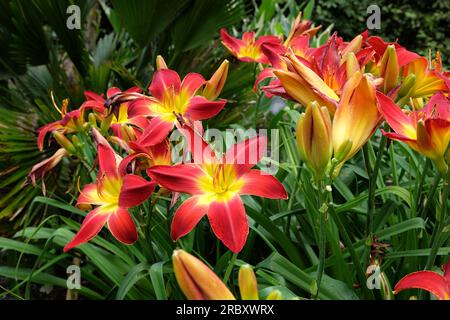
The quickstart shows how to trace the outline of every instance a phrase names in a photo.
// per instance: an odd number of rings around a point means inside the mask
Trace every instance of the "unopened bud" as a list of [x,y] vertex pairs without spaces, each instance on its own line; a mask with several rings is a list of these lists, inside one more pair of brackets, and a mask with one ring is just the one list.
[[214,100],[218,97],[224,86],[228,74],[229,64],[228,60],[224,60],[217,70],[215,72],[211,78],[207,81],[204,89],[202,95],[209,100]]
[[60,146],[67,150],[70,154],[72,154],[76,153],[76,150],[74,146],[70,140],[65,137],[62,133],[58,131],[54,131],[53,134],[53,136]]

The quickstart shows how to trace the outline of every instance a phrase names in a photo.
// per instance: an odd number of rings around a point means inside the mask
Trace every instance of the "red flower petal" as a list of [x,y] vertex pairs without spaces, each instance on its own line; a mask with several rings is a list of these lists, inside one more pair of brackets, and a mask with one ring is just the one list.
[[150,93],[158,100],[162,101],[167,90],[174,90],[175,93],[178,93],[180,89],[181,81],[178,73],[172,70],[168,69],[162,69],[155,72],[151,83],[149,89]]
[[111,232],[116,239],[121,242],[125,244],[132,244],[136,241],[138,237],[136,227],[134,222],[132,218],[127,209],[119,207],[115,212],[109,215],[108,221],[108,226]]
[[102,113],[104,112],[106,108],[104,106],[104,101],[98,102],[100,101],[93,100],[90,100],[83,102],[80,108],[80,109],[84,110],[88,109],[92,109],[97,112]]
[[418,289],[422,289],[428,291],[434,295],[441,300],[446,300],[450,299],[450,294],[448,286],[448,283],[444,277],[434,272],[430,271],[419,271],[407,275],[400,280],[396,285],[394,289],[394,293],[396,294],[401,291],[413,288]]
[[163,141],[169,134],[173,127],[173,123],[161,120],[159,117],[156,117],[151,119],[149,123],[144,129],[142,134],[136,142],[136,144],[146,147],[155,145]]
[[[183,134],[186,139],[188,144],[189,150],[191,152],[192,158],[193,163],[200,164],[205,163],[203,162],[211,163],[215,157],[215,153],[210,146],[204,139],[203,137],[197,129],[194,132],[194,129],[187,125],[178,126],[178,130]],[[203,128],[198,128],[199,129]]]
[[137,145],[132,141],[129,142],[131,148],[135,151],[137,152],[132,154],[131,154],[124,158],[120,163],[118,170],[120,176],[124,176],[131,172],[127,171],[130,164],[138,158],[146,158],[147,160],[151,160],[148,154],[146,149],[138,145]]
[[101,96],[94,92],[90,91],[84,91],[84,94],[87,100],[90,100],[97,101],[103,104],[105,101],[105,99]]
[[267,145],[267,137],[263,136],[255,136],[248,139],[242,141],[232,146],[226,153],[225,158],[225,162],[229,164],[238,164],[247,166],[249,169],[258,163],[264,155],[266,151]]
[[226,29],[224,28],[223,27],[220,31],[222,40],[225,46],[234,54],[236,54],[241,49],[239,48],[245,45],[243,41],[233,37],[227,33]]
[[128,106],[128,117],[129,119],[134,118],[139,116],[146,117],[154,117],[159,115],[153,111],[152,112],[151,105],[154,104],[159,104],[159,103],[155,98],[151,97],[142,97],[144,98],[139,98],[131,101]]
[[413,124],[412,119],[402,112],[402,110],[388,97],[380,92],[377,92],[378,108],[380,112],[384,117],[386,121],[393,130],[398,133],[407,137],[413,138],[410,136],[411,132],[415,132],[415,128]]
[[116,155],[114,151],[109,144],[106,145],[102,144],[98,144],[97,148],[98,152],[99,168],[99,175],[103,174],[117,176],[118,170],[117,171]]
[[44,126],[38,129],[39,133],[38,134],[37,145],[38,143],[38,148],[41,152],[43,149],[43,147],[46,134],[56,129],[61,127],[60,122],[61,121],[57,121],[52,123],[51,123]]
[[119,88],[115,87],[112,87],[107,90],[107,97],[110,98],[116,94],[119,93],[121,93],[121,90]]
[[246,43],[250,43],[254,41],[255,39],[255,32],[251,31],[246,31],[248,32],[244,32],[242,36],[242,40]]
[[268,78],[274,78],[276,77],[274,73],[273,72],[274,68],[266,68],[261,71],[256,78],[253,88],[253,92],[257,92],[258,86],[260,82]]
[[148,181],[141,177],[133,174],[129,174],[124,176],[122,186],[119,197],[119,206],[123,208],[128,208],[136,206],[140,204],[146,200],[150,196],[153,191],[155,187],[155,182],[151,181]]
[[415,139],[411,139],[401,134],[400,134],[393,132],[385,132],[382,128],[381,130],[382,134],[391,139],[401,141],[407,142],[411,142],[415,143],[416,141]]
[[160,185],[172,191],[187,193],[192,195],[201,194],[202,192],[199,185],[199,179],[206,174],[199,166],[194,164],[178,164],[180,165],[168,166],[154,166],[148,169],[147,171],[151,178]]
[[209,204],[204,204],[200,203],[200,196],[195,196],[190,198],[183,202],[177,210],[174,216],[171,226],[171,237],[173,240],[177,240],[191,231],[197,224],[200,220],[207,212]]
[[217,101],[210,101],[205,98],[201,96],[196,96],[190,99],[189,104],[186,111],[187,116],[194,120],[194,121],[199,120],[203,120],[208,119],[218,114],[224,107],[227,101],[222,99]]
[[201,75],[197,73],[188,73],[183,80],[181,84],[181,90],[185,90],[188,94],[189,96],[193,96],[196,92],[205,82],[205,80],[202,75]]
[[142,89],[141,88],[137,86],[134,86],[124,91],[126,93],[141,93],[142,91]]
[[444,277],[445,277],[447,281],[449,286],[449,291],[450,289],[450,258],[449,261],[447,263],[444,267]]
[[77,201],[77,206],[82,205],[91,204],[95,204],[99,205],[101,201],[100,201],[97,189],[97,185],[96,183],[92,183],[84,186],[83,190],[81,191]]
[[259,170],[251,170],[244,175],[240,178],[244,181],[244,184],[239,192],[241,194],[258,196],[273,199],[287,199],[288,197],[287,193],[283,185],[273,176],[263,172]]
[[209,207],[207,215],[214,233],[224,244],[228,248],[235,253],[240,252],[245,244],[249,230],[247,219],[244,206],[240,198],[237,194],[234,198],[226,202],[212,202]]
[[88,213],[81,225],[80,229],[73,239],[63,248],[64,252],[68,251],[68,250],[86,242],[87,242],[97,235],[105,223],[108,217],[108,213],[100,213],[98,208],[97,208]]

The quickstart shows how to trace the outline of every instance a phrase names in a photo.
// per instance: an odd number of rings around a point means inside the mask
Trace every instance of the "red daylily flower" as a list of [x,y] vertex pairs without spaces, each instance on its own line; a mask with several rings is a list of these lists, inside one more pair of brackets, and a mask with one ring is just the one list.
[[91,91],[86,91],[84,92],[86,100],[82,105],[82,107],[87,108],[91,108],[100,113],[104,112],[106,108],[112,105],[119,104],[133,100],[142,96],[141,93],[142,89],[136,86],[128,89],[122,92],[118,87],[112,87],[107,90],[106,99],[103,96]]
[[99,168],[98,177],[96,183],[92,183],[85,186],[81,192],[76,205],[82,208],[91,207],[92,204],[98,207],[88,213],[83,222],[80,229],[73,239],[64,247],[64,252],[90,240],[97,235],[106,222],[110,230],[114,237],[121,242],[127,244],[133,244],[137,239],[137,232],[135,224],[128,210],[130,208],[138,205],[147,199],[154,190],[155,184],[153,181],[148,181],[141,177],[133,174],[128,174],[123,170],[120,169],[121,159],[114,151],[105,139],[101,136],[99,132],[93,129],[93,134],[97,144]]
[[162,69],[155,72],[149,88],[152,97],[146,97],[133,101],[129,109],[129,118],[137,115],[151,117],[151,122],[144,131],[140,143],[147,146],[159,143],[167,136],[175,125],[189,121],[205,120],[214,116],[220,112],[226,104],[226,100],[211,101],[202,96],[196,94],[200,87],[206,83],[205,79],[199,74],[195,73],[188,73],[182,82],[177,72],[169,69]]
[[394,289],[394,294],[398,294],[401,291],[414,288],[415,289],[422,289],[427,291],[431,293],[436,296],[440,300],[450,300],[450,260],[444,267],[444,274],[442,275],[432,271],[420,271],[409,274],[402,278],[396,285]]
[[302,12],[299,12],[299,13],[293,23],[289,34],[284,44],[287,48],[291,46],[293,41],[298,37],[307,35],[308,37],[312,37],[320,30],[321,26],[313,27],[313,22],[309,20],[305,19],[306,20],[302,20]]
[[266,36],[261,36],[257,39],[255,39],[255,32],[244,32],[242,39],[238,39],[232,36],[227,33],[226,29],[222,28],[221,31],[221,36],[223,45],[236,57],[241,61],[246,62],[258,62],[266,64],[270,64],[268,59],[263,52],[261,46],[264,44],[273,47],[273,50],[280,53],[284,52],[284,48],[282,44],[281,39],[275,36],[268,35]]
[[260,89],[268,96],[276,95],[297,101],[305,106],[314,100],[327,107],[331,115],[333,115],[345,84],[350,77],[367,63],[371,55],[367,50],[362,53],[361,46],[364,35],[359,35],[350,42],[345,42],[334,33],[326,43],[318,48],[309,48],[309,36],[302,36],[298,37],[298,47],[293,47],[297,42],[292,42],[286,53],[282,55],[272,51],[269,47],[263,46],[263,50],[275,68],[263,70],[257,79],[255,85],[267,77],[277,77],[270,84]]
[[38,129],[38,137],[37,142],[39,151],[42,151],[43,149],[45,137],[50,132],[58,131],[63,134],[70,133],[82,130],[84,123],[84,108],[80,108],[69,112],[67,112],[67,107],[69,102],[68,99],[64,99],[60,110],[57,106],[53,100],[54,107],[58,110],[62,117],[62,119],[45,125]]
[[433,160],[440,171],[445,172],[447,168],[444,157],[450,141],[450,100],[441,93],[437,93],[431,98],[426,106],[421,110],[410,112],[406,114],[389,98],[381,93],[377,93],[379,104],[379,109],[388,124],[395,132],[383,132],[384,135],[392,139],[402,141],[408,144],[411,148]]
[[223,157],[217,157],[204,141],[201,145],[201,158],[195,155],[198,152],[193,152],[195,144],[189,138],[194,159],[199,160],[198,163],[182,164],[171,166],[155,166],[147,170],[152,179],[162,186],[172,191],[185,193],[193,195],[181,205],[176,212],[171,227],[171,238],[176,240],[190,232],[206,213],[215,234],[231,251],[236,253],[242,250],[247,238],[249,228],[244,206],[240,195],[254,195],[274,199],[287,199],[287,193],[283,186],[275,177],[251,168],[262,158],[267,142],[265,137],[254,137],[234,145]]
[[449,92],[449,80],[442,74],[436,70],[433,70],[428,67],[428,62],[426,58],[421,57],[414,60],[406,65],[403,71],[404,77],[410,74],[414,74],[416,78],[414,84],[410,89],[407,95],[408,96],[413,98],[428,97],[439,91]]

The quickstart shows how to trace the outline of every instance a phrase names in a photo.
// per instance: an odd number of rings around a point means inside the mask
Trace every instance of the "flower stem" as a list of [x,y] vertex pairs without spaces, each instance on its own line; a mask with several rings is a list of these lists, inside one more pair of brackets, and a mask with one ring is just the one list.
[[328,214],[329,199],[329,195],[331,192],[326,189],[327,182],[325,178],[317,182],[319,189],[319,211],[318,209],[319,217],[319,241],[318,245],[319,249],[319,260],[318,265],[316,282],[317,286],[317,291],[314,295],[314,298],[317,298],[319,294],[321,281],[323,276],[325,263],[326,253],[326,222]]
[[226,284],[227,283],[232,271],[234,265],[237,257],[237,253],[233,253],[233,254],[230,260],[226,270],[225,274],[223,278],[223,282]]
[[[430,254],[428,257],[427,262],[425,268],[426,270],[431,268],[434,264],[441,241],[441,236],[443,235],[443,231],[447,214],[447,205],[449,193],[450,169],[448,169],[447,174],[445,178],[442,192],[440,213],[437,215],[435,224],[431,240],[432,240],[432,246]],[[431,202],[431,199],[427,200]]]
[[373,234],[374,230],[374,226],[373,224],[374,220],[375,202],[375,197],[376,185],[378,174],[380,168],[381,162],[386,145],[387,141],[386,136],[382,135],[381,138],[378,152],[375,164],[374,165],[373,170],[371,170],[371,175],[369,175],[369,183],[368,204],[368,208],[366,226],[366,233],[368,237]]
[[[425,270],[429,270],[434,265],[437,254],[442,241],[442,237],[446,234],[443,232],[447,215],[447,204],[449,195],[450,169],[448,169],[443,185],[441,201],[442,201],[440,211],[437,215],[431,239],[432,244],[430,254],[428,257],[427,262],[425,266]],[[426,293],[422,291],[419,296],[419,299],[424,299]],[[426,201],[432,202],[431,198]],[[436,181],[436,185],[439,183]]]

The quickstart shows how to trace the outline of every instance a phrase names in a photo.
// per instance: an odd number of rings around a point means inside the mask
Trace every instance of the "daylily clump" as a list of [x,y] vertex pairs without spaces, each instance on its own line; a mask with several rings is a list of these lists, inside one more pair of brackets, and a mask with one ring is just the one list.
[[[290,270],[302,269],[301,290],[310,285],[311,296],[317,299],[325,281],[331,283],[336,280],[324,276],[329,264],[325,257],[330,251],[337,262],[348,267],[348,256],[355,260],[370,257],[369,248],[381,256],[385,252],[377,247],[376,234],[387,216],[374,217],[377,200],[393,187],[378,178],[386,152],[387,138],[404,142],[407,146],[428,158],[426,165],[435,166],[444,178],[450,171],[450,74],[443,70],[440,52],[432,62],[394,42],[388,42],[365,31],[346,41],[335,32],[319,41],[311,41],[322,26],[315,26],[300,13],[285,34],[259,35],[261,30],[242,32],[242,39],[231,36],[226,29],[220,29],[220,38],[226,50],[218,50],[236,58],[219,62],[209,79],[196,72],[182,74],[170,68],[162,56],[157,56],[153,74],[148,77],[148,88],[132,87],[124,91],[113,86],[103,94],[85,91],[85,101],[76,109],[69,111],[69,101],[65,98],[58,107],[54,98],[52,103],[60,115],[57,120],[38,129],[37,144],[39,150],[57,144],[51,156],[34,165],[25,182],[35,184],[63,161],[76,163],[78,167],[74,199],[78,208],[87,212],[78,231],[64,247],[65,252],[88,242],[98,235],[105,224],[114,238],[127,246],[136,243],[139,236],[146,238],[130,251],[143,247],[153,256],[154,213],[165,225],[157,230],[158,241],[162,238],[170,251],[163,259],[170,260],[170,252],[176,248],[172,256],[173,272],[181,290],[188,299],[236,299],[237,291],[227,288],[228,282],[217,277],[224,263],[217,255],[217,274],[201,260],[186,252],[195,252],[197,238],[212,230],[214,242],[206,245],[211,252],[225,251],[232,257],[224,279],[228,279],[235,264],[241,266],[238,275],[240,299],[257,301],[261,294],[253,267],[235,260],[238,254],[244,256],[253,249],[252,229],[278,255],[287,255],[294,262],[289,270],[290,282],[294,276]],[[234,79],[236,61],[254,63],[255,77],[242,95],[256,98],[248,105],[255,108],[255,126],[260,127],[257,110],[263,99],[283,102],[283,111],[266,121],[274,128],[283,126],[283,146],[268,146],[268,136],[257,134],[227,142],[227,150],[219,150],[216,139],[208,141],[207,131],[217,119],[234,108],[238,116],[244,115],[236,98],[241,92],[223,91],[227,79]],[[442,275],[429,271],[421,271],[405,276],[394,289],[394,293],[411,288],[426,289],[440,299],[449,299],[450,262]],[[422,204],[413,202],[415,196],[427,204],[435,202],[434,193],[424,194],[425,177],[416,191],[410,193],[404,180],[395,189],[415,212],[419,212]],[[442,232],[432,237],[437,244],[448,229],[445,218],[448,193],[444,192],[433,226]],[[361,215],[354,219],[367,219],[367,228],[351,237],[341,229],[349,224],[353,210]],[[361,288],[365,270],[346,272],[345,268],[336,268],[336,274],[346,274],[345,285]],[[363,154],[367,175],[354,168],[358,177],[337,178],[345,164],[355,168]],[[282,169],[280,174],[268,174],[260,164],[265,160],[276,162]],[[356,195],[347,188],[348,179],[359,188],[368,182],[369,193]],[[189,147],[180,151],[174,140],[175,133],[179,133]],[[266,299],[282,299],[287,291],[271,290]],[[364,255],[352,247],[352,241],[366,242]],[[285,150],[283,162],[271,158],[276,148]],[[268,283],[285,284],[278,276],[268,275]],[[394,173],[391,180],[408,179],[403,161],[401,179]],[[309,267],[317,267],[316,282],[310,280]],[[268,201],[275,203],[277,212],[265,212]],[[341,201],[351,202],[345,210],[335,210]],[[307,254],[299,253],[293,243],[306,247]],[[241,129],[247,125],[235,121],[229,127]],[[364,197],[368,198],[368,206],[356,208]],[[389,296],[393,295],[390,285],[383,285]],[[376,187],[381,183],[384,193],[376,194]],[[388,284],[387,271],[382,273],[383,281]],[[230,103],[221,97],[229,92]],[[392,210],[401,206],[392,200]],[[331,245],[327,245],[328,236],[334,236]],[[369,266],[381,266],[382,259]],[[442,186],[448,189],[448,177]],[[357,276],[358,283],[354,283],[353,274]],[[308,258],[314,262],[306,266]],[[378,152],[373,147],[376,139]],[[304,227],[305,221],[312,226]]]

